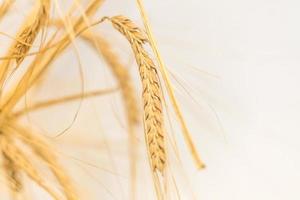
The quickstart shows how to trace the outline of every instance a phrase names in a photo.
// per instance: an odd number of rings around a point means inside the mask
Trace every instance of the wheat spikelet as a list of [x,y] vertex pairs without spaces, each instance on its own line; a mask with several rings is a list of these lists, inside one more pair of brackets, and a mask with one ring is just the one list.
[[143,44],[147,42],[147,38],[143,33],[132,21],[127,18],[123,16],[117,16],[110,19],[114,27],[125,36],[131,45],[135,55],[136,61],[138,65],[143,88],[144,121],[145,131],[148,148],[152,170],[155,171],[157,170],[163,173],[165,168],[166,158],[166,150],[164,138],[165,131],[163,121],[162,98],[162,94],[160,86],[158,76],[154,63],[149,56],[143,47]]
[[42,188],[50,194],[54,199],[59,200],[60,200],[59,196],[48,186],[46,184],[35,168],[32,164],[27,158],[28,156],[23,153],[22,151],[17,148],[12,140],[7,137],[10,137],[6,134],[1,134],[0,141],[0,146],[4,155],[13,162],[15,166],[19,169],[23,171],[35,182]]

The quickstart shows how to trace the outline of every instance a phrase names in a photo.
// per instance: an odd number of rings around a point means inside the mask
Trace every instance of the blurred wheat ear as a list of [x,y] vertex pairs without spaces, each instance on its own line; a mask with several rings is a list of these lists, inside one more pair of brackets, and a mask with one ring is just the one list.
[[[167,70],[159,53],[146,16],[142,1],[138,0],[137,4],[143,20],[145,31],[137,26],[134,22],[125,16],[104,17],[94,23],[90,23],[90,20],[102,5],[103,0],[91,0],[86,9],[81,9],[79,1],[75,1],[74,7],[60,19],[52,18],[50,10],[56,8],[60,13],[58,1],[44,0],[39,0],[26,17],[8,49],[6,54],[1,58],[0,69],[0,148],[8,185],[13,199],[22,196],[22,190],[25,185],[22,177],[25,175],[48,193],[54,199],[58,200],[62,199],[73,200],[80,199],[74,183],[66,171],[60,164],[56,152],[41,135],[35,132],[28,126],[21,123],[19,119],[29,113],[52,106],[102,95],[107,95],[120,90],[126,114],[127,128],[129,139],[128,152],[129,152],[131,180],[130,198],[135,200],[137,173],[137,163],[139,159],[136,155],[138,150],[136,140],[136,126],[143,120],[145,139],[150,167],[158,199],[165,199],[167,190],[165,186],[167,185],[168,158],[167,141],[165,124],[165,96],[169,96],[178,120],[182,128],[183,136],[198,167],[204,168],[184,120],[174,94],[172,85],[169,80]],[[31,106],[16,110],[16,106],[33,86],[40,83],[36,80],[43,79],[51,65],[73,42],[79,36],[94,49],[108,65],[114,76],[118,85],[114,88],[72,95],[37,103]],[[128,70],[122,63],[106,38],[97,32],[88,29],[106,21],[111,23],[113,28],[126,38],[130,45],[138,67],[142,87],[141,100],[143,107],[143,115],[140,115],[138,107],[139,102],[132,78]],[[56,183],[49,183],[42,174],[41,169],[27,157],[31,156],[47,167],[56,179]],[[4,91],[6,81],[11,77],[12,72],[21,68],[26,70],[19,79],[14,80],[14,84]],[[4,1],[0,8],[0,20],[6,15],[14,1]],[[42,39],[38,52],[31,52],[33,46],[40,35]],[[46,38],[48,29],[50,25],[57,28],[55,33]],[[33,59],[27,67],[24,62],[31,55]],[[80,16],[74,17],[71,13],[81,12]],[[167,90],[166,94],[162,91],[163,83]],[[152,52],[145,49],[148,44]],[[150,53],[154,53],[154,58]]]

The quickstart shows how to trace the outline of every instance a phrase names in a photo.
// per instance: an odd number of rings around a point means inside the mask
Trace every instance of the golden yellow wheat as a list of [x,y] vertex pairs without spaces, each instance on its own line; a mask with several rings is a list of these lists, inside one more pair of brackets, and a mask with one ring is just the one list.
[[[141,0],[136,0],[143,20],[145,31],[137,26],[127,17],[120,15],[112,17],[104,17],[95,23],[90,23],[91,19],[103,4],[104,0],[91,0],[86,8],[82,9],[79,0],[74,1],[73,7],[66,15],[54,20],[50,14],[51,9],[58,9],[58,1],[44,0],[38,0],[23,22],[17,33],[5,54],[1,59],[0,69],[0,150],[3,162],[3,167],[11,194],[14,199],[21,195],[24,185],[22,176],[25,175],[43,189],[55,200],[74,200],[81,199],[70,176],[59,161],[59,157],[56,152],[41,135],[33,131],[30,127],[25,125],[20,122],[21,117],[28,113],[52,106],[111,93],[120,90],[123,99],[129,136],[129,154],[132,189],[130,198],[134,199],[137,164],[138,158],[136,154],[138,150],[136,140],[137,135],[135,129],[143,117],[145,138],[152,175],[155,175],[154,184],[157,184],[157,176],[166,182],[167,163],[168,157],[164,109],[165,101],[163,97],[162,85],[164,82],[178,121],[181,125],[184,138],[199,168],[205,167],[197,152],[178,105],[165,66],[159,53]],[[110,68],[118,84],[116,88],[95,91],[72,95],[40,102],[16,110],[16,107],[30,89],[35,85],[39,84],[37,80],[43,77],[56,59],[73,44],[74,40],[79,36],[96,50]],[[105,20],[111,22],[112,26],[126,38],[130,44],[138,66],[142,89],[143,116],[140,116],[134,83],[128,69],[123,65],[118,56],[113,50],[112,46],[104,36],[95,31],[88,30],[93,26],[101,23]],[[51,172],[56,180],[55,184],[49,183],[38,166],[28,158],[30,155]],[[11,77],[10,71],[21,69],[25,69],[22,75],[14,79],[8,90],[4,90],[6,81]],[[13,1],[4,1],[0,7],[0,21],[9,11]],[[48,25],[56,25],[56,32],[47,37]],[[27,56],[34,56],[29,65],[23,68],[23,63]],[[31,52],[40,35],[41,37],[37,52]],[[164,199],[165,195],[158,192],[157,199]],[[159,183],[159,191],[167,192],[165,188]],[[77,7],[79,15],[72,15],[77,12]],[[155,57],[150,56],[153,51]]]
[[163,119],[162,100],[162,93],[160,87],[158,75],[154,63],[146,51],[143,46],[147,41],[147,37],[132,21],[127,18],[123,16],[117,16],[110,19],[114,27],[124,35],[130,43],[135,55],[136,61],[138,65],[143,88],[144,123],[146,138],[152,168],[154,171],[158,170],[163,173],[165,168],[166,158],[166,150],[164,138],[165,136],[165,132]]
[[60,199],[58,195],[48,186],[46,182],[39,173],[28,158],[28,156],[17,147],[14,141],[12,141],[9,135],[3,134],[5,135],[1,135],[0,141],[1,147],[1,149],[3,153],[10,161],[14,163],[14,164],[18,169],[23,171],[34,181],[41,187],[45,189],[54,199],[58,200]]

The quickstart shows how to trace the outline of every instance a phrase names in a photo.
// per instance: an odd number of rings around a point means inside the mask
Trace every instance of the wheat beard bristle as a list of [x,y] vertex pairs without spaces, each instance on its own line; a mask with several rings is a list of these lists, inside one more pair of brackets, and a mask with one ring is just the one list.
[[143,46],[148,40],[144,33],[130,20],[123,16],[115,16],[110,19],[114,27],[125,36],[130,43],[132,48],[135,55],[136,61],[138,65],[143,88],[143,92],[144,122],[146,137],[151,166],[153,171],[159,171],[164,174],[164,172],[166,161],[166,156],[164,136],[165,134],[163,119],[162,102],[162,92],[159,83],[159,78],[154,63],[151,59],[148,54],[145,50]]

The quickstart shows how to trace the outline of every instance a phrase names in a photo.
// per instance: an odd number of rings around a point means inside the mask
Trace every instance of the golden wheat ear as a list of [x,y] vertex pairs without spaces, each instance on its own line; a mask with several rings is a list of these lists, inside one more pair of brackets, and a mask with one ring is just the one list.
[[149,21],[145,10],[143,1],[141,0],[136,0],[140,14],[142,18],[147,35],[149,39],[149,43],[156,57],[160,71],[166,87],[169,96],[174,110],[176,115],[177,119],[181,126],[183,136],[186,143],[188,147],[196,165],[199,169],[201,169],[205,168],[205,164],[204,163],[201,159],[199,154],[194,143],[189,130],[187,126],[181,111],[181,109],[178,103],[174,93],[174,90],[169,77],[166,66],[162,58],[157,46],[154,36],[153,36]]
[[[79,199],[71,181],[67,174],[67,173],[59,163],[55,154],[51,147],[43,140],[40,136],[32,134],[30,131],[14,122],[9,122],[4,128],[9,134],[20,140],[30,148],[36,156],[40,158],[49,168],[52,172],[59,184],[63,191],[65,197],[69,200],[77,200]],[[41,180],[34,179],[30,176],[34,181],[40,183]]]
[[[50,5],[50,0],[41,0],[36,2],[36,6],[31,12],[26,19],[23,24],[18,34],[16,39],[13,43],[9,49],[6,57],[8,58],[10,57],[15,58],[16,64],[16,69],[20,65],[23,60],[30,49],[41,29],[45,24],[48,19],[49,15]],[[0,88],[5,80],[11,65],[11,59],[6,59],[1,63],[0,70]]]
[[9,134],[8,134],[4,132],[0,135],[0,145],[2,153],[5,157],[5,158],[10,160],[18,170],[23,172],[32,180],[36,183],[48,193],[56,200],[60,200],[61,199],[57,193],[52,190],[52,189],[45,181],[39,173],[37,169],[33,166],[32,162],[28,159],[28,155],[27,155],[21,150],[20,150],[12,139]]
[[47,21],[49,16],[50,4],[50,0],[41,0],[40,3],[39,7],[36,13],[29,17],[33,17],[32,22],[26,22],[29,24],[26,24],[19,34],[17,38],[18,40],[16,44],[14,46],[12,52],[12,56],[17,56],[16,61],[17,65],[21,63],[24,59],[24,57],[30,49],[38,34],[41,29],[45,24]]
[[166,156],[165,132],[162,99],[162,93],[155,64],[147,52],[144,48],[144,44],[148,42],[146,35],[129,19],[124,16],[116,16],[106,19],[110,20],[114,28],[124,35],[129,42],[134,53],[136,62],[139,68],[139,72],[142,84],[143,92],[142,90],[143,108],[143,117],[145,137],[150,165],[156,191],[157,197],[158,199],[162,199],[164,195],[164,189],[161,184],[160,177],[165,175],[167,155]]
[[150,158],[151,167],[154,172],[159,171],[163,174],[165,169],[166,157],[166,148],[164,139],[165,135],[164,122],[163,118],[162,97],[162,92],[160,87],[158,75],[154,63],[146,51],[143,46],[147,42],[147,38],[144,34],[132,21],[127,18],[123,16],[117,16],[110,18],[114,28],[124,35],[130,43],[132,48],[135,55],[136,61],[139,67],[139,71],[142,83],[143,88],[143,92],[142,94],[143,98],[144,112],[144,121],[146,140],[148,147],[149,154]]

